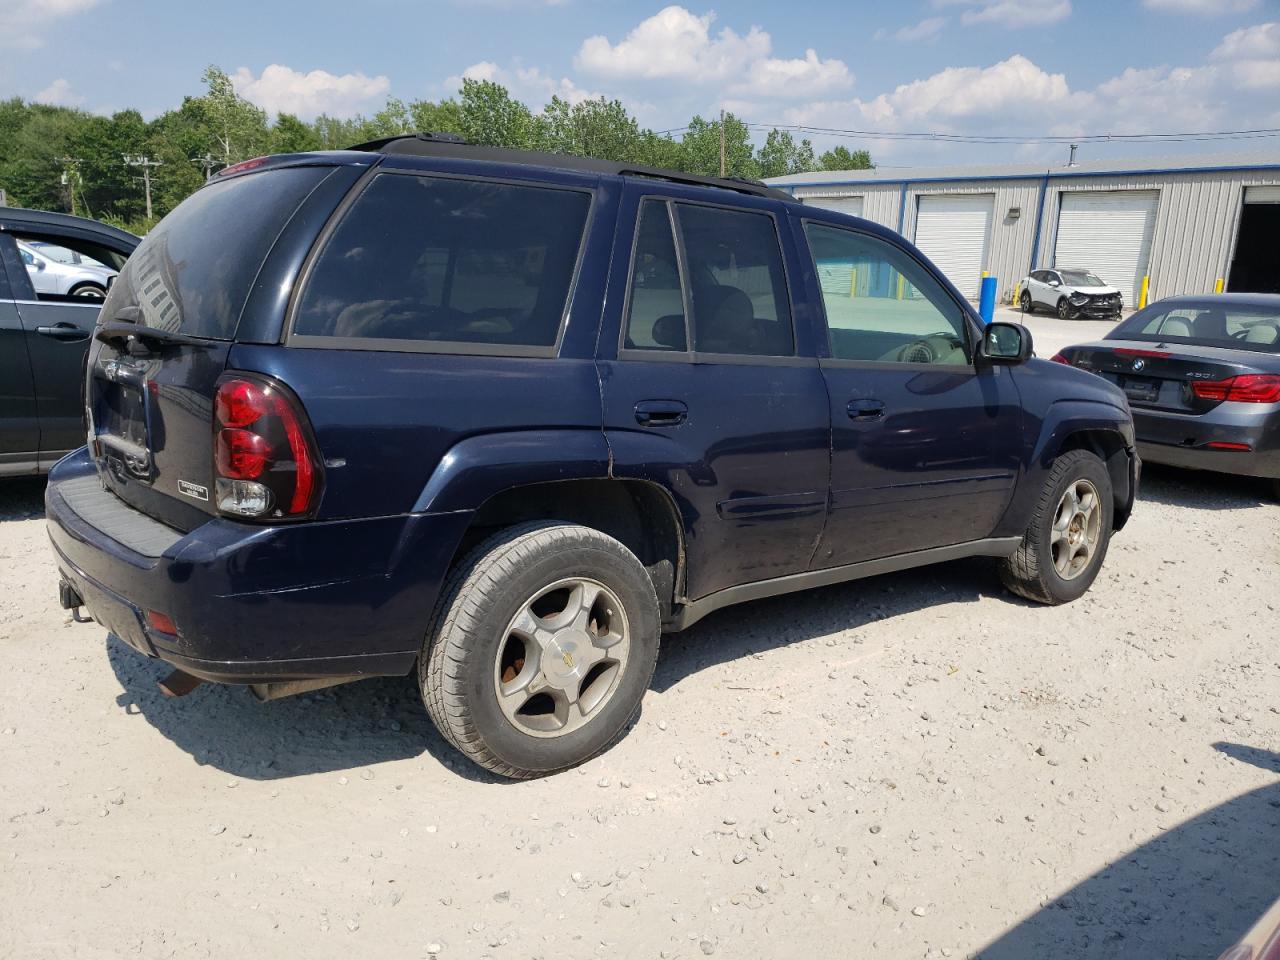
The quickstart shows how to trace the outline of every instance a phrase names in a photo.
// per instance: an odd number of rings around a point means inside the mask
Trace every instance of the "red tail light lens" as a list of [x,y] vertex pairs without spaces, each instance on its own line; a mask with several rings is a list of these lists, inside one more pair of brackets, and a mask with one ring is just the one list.
[[1227,401],[1265,403],[1280,402],[1280,375],[1262,374],[1247,374],[1216,381],[1199,381],[1192,384],[1193,395],[1201,399],[1216,401]]
[[220,382],[215,402],[214,446],[216,501],[220,511],[234,516],[273,519],[295,519],[310,515],[318,502],[322,476],[319,456],[302,405],[284,385],[265,377],[237,375]]
[[1072,365],[1072,361],[1061,353],[1056,353],[1049,359],[1054,362],[1066,365]]
[[269,158],[265,156],[250,159],[225,167],[218,172],[218,176],[224,177],[255,169],[265,164]]
[[1211,441],[1204,446],[1208,449],[1231,451],[1247,452],[1252,450],[1251,445],[1247,443],[1220,441]]

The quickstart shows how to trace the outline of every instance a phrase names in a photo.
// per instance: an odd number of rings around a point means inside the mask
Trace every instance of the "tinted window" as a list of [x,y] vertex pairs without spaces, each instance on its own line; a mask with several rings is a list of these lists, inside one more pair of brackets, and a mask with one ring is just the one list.
[[686,204],[676,204],[693,316],[694,344],[697,352],[746,355],[787,356],[794,352],[786,283],[778,237],[773,219],[767,215]]
[[667,203],[648,199],[642,204],[633,259],[625,344],[627,348],[678,351],[687,351],[686,321],[676,248]]
[[558,339],[590,203],[586,192],[443,178],[382,174],[367,187],[334,232],[314,266],[295,321],[294,334],[368,339],[552,347]]
[[946,293],[939,282],[916,260],[900,248],[871,236],[810,223],[805,227],[815,260],[829,331],[832,356],[839,359],[909,363],[968,364],[964,317],[960,307]]
[[1206,303],[1174,306],[1139,313],[1112,332],[1107,339],[1124,339],[1183,342],[1208,346],[1245,349],[1280,354],[1280,311],[1245,305],[1227,305]]
[[256,173],[206,185],[184,201],[151,230],[121,270],[102,311],[106,319],[122,307],[136,305],[141,308],[145,325],[210,339],[231,339],[259,269],[281,230],[311,190],[331,171],[326,167],[302,167]]

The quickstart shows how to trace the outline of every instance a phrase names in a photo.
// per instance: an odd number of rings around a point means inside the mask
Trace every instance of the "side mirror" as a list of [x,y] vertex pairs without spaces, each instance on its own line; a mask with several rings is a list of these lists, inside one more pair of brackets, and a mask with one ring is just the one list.
[[1025,362],[1031,357],[1033,348],[1032,334],[1026,327],[1020,324],[1007,322],[993,322],[986,327],[983,336],[981,351],[984,358],[995,363],[1016,364]]
[[37,259],[34,261],[37,271],[44,271],[47,265],[45,261],[40,259]]
[[1054,279],[1049,281],[1049,285],[1056,288],[1061,285],[1058,280]]

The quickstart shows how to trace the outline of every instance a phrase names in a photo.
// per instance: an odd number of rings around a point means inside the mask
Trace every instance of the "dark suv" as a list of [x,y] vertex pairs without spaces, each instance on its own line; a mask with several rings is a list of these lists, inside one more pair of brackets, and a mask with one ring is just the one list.
[[1013,323],[983,327],[968,302],[903,238],[862,220],[802,205],[765,186],[408,136],[349,151],[258,159],[229,169],[167,216],[127,262],[103,309],[86,373],[88,444],[53,469],[46,499],[64,606],[83,607],[127,645],[179,668],[165,683],[179,693],[199,679],[251,685],[262,698],[374,675],[417,673],[428,711],[446,738],[477,763],[512,778],[545,774],[583,761],[610,745],[634,715],[653,672],[660,638],[727,604],[966,556],[998,556],[1006,585],[1037,602],[1067,602],[1087,590],[1132,506],[1139,467],[1124,393],[1096,376],[1030,357],[1030,334]]

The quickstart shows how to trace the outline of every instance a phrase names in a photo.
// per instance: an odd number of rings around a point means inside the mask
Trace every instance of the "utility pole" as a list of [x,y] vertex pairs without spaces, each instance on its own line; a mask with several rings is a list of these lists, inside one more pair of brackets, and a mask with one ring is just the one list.
[[725,112],[722,108],[720,112],[719,139],[719,170],[721,179],[726,176],[726,146],[725,123]]
[[212,171],[215,166],[221,165],[221,161],[207,152],[204,156],[193,158],[189,161],[202,167],[204,171],[206,182],[211,179]]
[[69,156],[61,156],[58,161],[62,164],[61,185],[67,188],[69,201],[70,213],[76,214],[75,194],[77,185],[81,183],[81,177],[78,168],[83,159]]
[[146,200],[146,216],[149,222],[152,218],[151,183],[151,169],[164,165],[162,161],[153,160],[149,156],[143,155],[132,156],[125,154],[124,161],[127,166],[141,168]]

